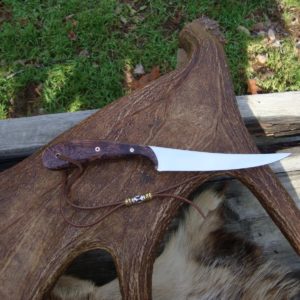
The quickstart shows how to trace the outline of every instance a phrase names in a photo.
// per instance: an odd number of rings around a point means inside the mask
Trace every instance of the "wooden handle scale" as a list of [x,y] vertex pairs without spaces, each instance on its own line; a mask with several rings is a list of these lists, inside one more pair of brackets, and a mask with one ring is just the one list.
[[100,140],[83,140],[79,141],[75,141],[59,143],[49,147],[43,152],[43,163],[45,167],[56,170],[70,167],[70,163],[68,161],[61,159],[62,155],[78,162],[83,163],[100,159],[108,159],[128,157],[137,155],[146,157],[152,161],[156,168],[158,164],[156,156],[150,147],[138,145],[115,143],[110,141]]

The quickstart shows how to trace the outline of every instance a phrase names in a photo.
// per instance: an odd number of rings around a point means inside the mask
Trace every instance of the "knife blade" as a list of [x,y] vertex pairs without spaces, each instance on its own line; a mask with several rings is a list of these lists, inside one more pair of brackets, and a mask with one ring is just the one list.
[[70,167],[70,162],[66,161],[63,157],[67,157],[72,160],[75,160],[82,163],[95,160],[120,158],[134,156],[143,156],[151,160],[154,164],[157,170],[163,172],[169,171],[174,172],[207,171],[221,171],[256,167],[272,163],[282,159],[290,155],[290,153],[254,154],[226,153],[198,152],[198,151],[169,148],[154,146],[147,146],[132,144],[125,144],[102,140],[80,140],[55,144],[45,149],[43,155],[43,162],[44,166],[50,169],[60,169]]
[[258,154],[235,154],[223,153],[201,152],[167,148],[150,146],[157,158],[158,163],[157,168],[158,171],[219,171],[226,170],[241,169],[261,166],[264,165],[269,164],[282,159],[290,155],[289,153]]

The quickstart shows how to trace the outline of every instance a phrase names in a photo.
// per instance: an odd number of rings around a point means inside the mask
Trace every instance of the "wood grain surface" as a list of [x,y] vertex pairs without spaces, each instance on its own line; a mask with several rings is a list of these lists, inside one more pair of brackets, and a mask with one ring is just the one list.
[[[161,238],[180,205],[177,201],[158,200],[120,210],[116,212],[100,224],[90,228],[79,229],[65,224],[59,213],[59,200],[63,195],[62,176],[61,172],[48,170],[42,164],[43,149],[16,166],[0,174],[0,234],[0,299],[40,299],[74,258],[83,252],[93,249],[101,248],[110,252],[116,264],[123,299],[151,299],[151,277],[155,251]],[[183,148],[201,151],[243,153],[259,153],[241,119],[235,100],[233,89],[223,48],[217,38],[206,30],[204,25],[199,19],[185,26],[180,35],[180,44],[187,52],[189,59],[184,67],[168,74],[151,83],[144,88],[107,106],[54,140],[51,144],[69,141],[73,139],[103,139],[127,143]],[[73,191],[78,203],[88,205],[111,203],[139,193],[159,190],[191,177],[190,173],[157,173],[149,160],[141,158],[91,164],[77,183]],[[265,167],[227,173],[238,178],[252,190],[277,225],[295,249],[300,253],[300,214],[294,203],[269,167]],[[175,195],[187,196],[198,186],[212,177],[222,173],[203,173],[197,181],[182,186],[174,191]],[[104,210],[90,214],[75,211],[65,206],[65,212],[78,223],[88,223],[108,211]]]
[[158,164],[157,158],[151,147],[133,144],[125,144],[101,140],[82,140],[80,141],[72,141],[56,144],[45,149],[42,158],[44,166],[50,169],[63,169],[73,166],[68,161],[60,159],[61,155],[65,156],[80,163],[94,162],[107,159],[121,159],[139,156],[150,159],[156,168]]

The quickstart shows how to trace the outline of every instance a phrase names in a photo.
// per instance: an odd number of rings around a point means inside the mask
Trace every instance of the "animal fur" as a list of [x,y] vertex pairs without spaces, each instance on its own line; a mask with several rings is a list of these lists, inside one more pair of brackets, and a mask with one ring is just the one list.
[[[222,203],[223,197],[212,190],[206,190],[193,200],[201,207],[205,215],[205,219],[201,218],[194,208],[190,207],[186,212],[183,220],[168,241],[163,252],[155,261],[153,275],[153,289],[152,294],[154,300],[180,300],[185,299],[192,300],[199,299],[203,300],[216,299],[262,299],[266,300],[271,299],[300,299],[300,283],[298,279],[291,276],[287,270],[272,261],[265,259],[261,250],[257,245],[229,231],[224,227],[226,217]],[[92,282],[78,279],[70,276],[62,276],[58,281],[51,294],[51,299],[64,300],[78,300],[91,299],[104,300],[116,300],[121,298],[117,279],[101,287],[95,286]]]

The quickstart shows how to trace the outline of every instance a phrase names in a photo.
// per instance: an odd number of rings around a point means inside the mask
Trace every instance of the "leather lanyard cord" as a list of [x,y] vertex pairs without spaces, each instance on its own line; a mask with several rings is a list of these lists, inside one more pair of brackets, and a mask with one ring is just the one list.
[[64,193],[67,203],[73,208],[78,210],[89,211],[111,207],[112,207],[109,211],[99,218],[93,222],[86,224],[77,224],[70,220],[65,214],[62,203],[62,196],[60,199],[60,212],[65,222],[74,227],[79,228],[85,228],[93,226],[101,222],[114,212],[124,206],[129,206],[154,199],[163,198],[175,199],[189,204],[194,208],[195,208],[202,218],[206,218],[199,206],[194,203],[190,200],[184,197],[168,193],[169,191],[177,188],[186,183],[189,183],[201,177],[198,175],[194,176],[179,183],[162,190],[158,192],[152,193],[148,193],[144,195],[137,195],[134,197],[125,199],[125,200],[112,203],[95,206],[83,206],[72,203],[71,189],[73,185],[82,175],[84,171],[81,163],[68,157],[64,155],[60,154],[59,158],[68,162],[78,168],[77,169],[74,174],[72,174],[69,179],[66,172],[65,174],[64,183]]
[[192,201],[184,197],[178,196],[179,195],[167,194],[156,194],[156,192],[153,196],[153,198],[160,198],[158,197],[165,198],[176,199],[185,202],[190,205],[197,210],[200,215],[204,218],[206,217],[202,211],[199,206]]

